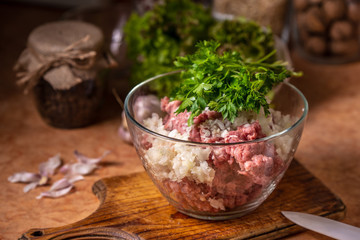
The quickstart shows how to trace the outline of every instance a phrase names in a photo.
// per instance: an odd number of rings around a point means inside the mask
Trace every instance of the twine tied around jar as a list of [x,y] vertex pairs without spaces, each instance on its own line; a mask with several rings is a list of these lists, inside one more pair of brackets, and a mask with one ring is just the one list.
[[92,68],[96,62],[96,58],[97,52],[93,50],[87,51],[76,49],[79,45],[88,42],[91,36],[87,35],[79,40],[73,43],[68,46],[62,51],[46,55],[41,54],[36,51],[29,46],[22,54],[14,67],[14,70],[19,70],[22,66],[25,59],[30,54],[35,57],[39,64],[35,69],[19,72],[15,75],[20,78],[17,82],[18,85],[26,84],[24,91],[26,93],[33,87],[37,84],[38,80],[43,76],[46,71],[53,67],[57,67],[62,65],[67,64],[75,68],[84,70]]

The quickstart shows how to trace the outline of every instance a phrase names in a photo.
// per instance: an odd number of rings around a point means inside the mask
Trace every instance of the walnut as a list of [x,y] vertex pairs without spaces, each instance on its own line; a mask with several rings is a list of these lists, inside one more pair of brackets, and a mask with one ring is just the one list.
[[348,5],[348,13],[349,19],[350,19],[356,23],[359,23],[360,21],[360,2],[356,1],[350,1]]
[[324,1],[322,0],[308,0],[308,1],[310,4],[319,5]]
[[325,53],[326,49],[326,42],[324,38],[323,37],[315,36],[310,36],[305,43],[305,49],[309,52],[318,55],[322,55]]
[[342,0],[325,0],[323,4],[324,14],[328,22],[329,21],[339,19],[343,17],[345,15],[346,11],[346,6],[344,1]]
[[325,25],[323,21],[323,12],[317,7],[311,7],[306,13],[306,28],[307,28],[309,32],[316,33],[324,33],[326,29]]
[[352,39],[348,40],[335,40],[330,42],[330,51],[335,55],[357,55],[359,52],[359,45],[357,40],[355,39]]
[[301,41],[306,42],[309,36],[309,33],[304,29],[300,29],[298,30],[299,38]]
[[300,13],[296,15],[296,22],[299,29],[306,29],[307,23],[307,21],[306,14]]
[[352,24],[348,21],[342,20],[343,21],[338,21],[333,23],[330,29],[330,37],[334,40],[338,40],[347,39],[352,37],[354,33],[354,28]]
[[295,0],[293,1],[295,9],[298,11],[304,11],[308,6],[308,0]]

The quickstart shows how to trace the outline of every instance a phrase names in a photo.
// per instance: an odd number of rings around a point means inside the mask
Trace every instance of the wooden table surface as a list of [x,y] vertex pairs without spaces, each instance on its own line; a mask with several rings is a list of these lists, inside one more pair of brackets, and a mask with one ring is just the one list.
[[[101,118],[99,122],[86,128],[71,130],[55,129],[45,124],[39,116],[30,96],[24,96],[21,90],[15,84],[15,77],[12,67],[20,53],[25,48],[27,36],[33,28],[46,22],[56,20],[63,14],[64,10],[40,7],[5,4],[0,4],[0,160],[0,188],[0,239],[15,239],[30,228],[41,228],[61,226],[83,219],[95,210],[100,203],[91,191],[91,187],[96,180],[106,177],[144,171],[133,147],[122,142],[116,133],[120,122],[120,109],[109,93],[106,106],[100,112]],[[292,58],[295,68],[304,72],[304,77],[292,81],[300,88],[309,101],[310,109],[303,136],[295,157],[334,193],[341,198],[347,207],[347,212],[344,222],[360,227],[360,131],[358,126],[360,122],[360,62],[341,65],[321,65],[308,62],[292,52]],[[100,156],[106,149],[113,152],[106,157],[101,168],[84,180],[76,183],[76,190],[67,196],[56,199],[35,199],[40,192],[45,191],[49,187],[40,187],[26,194],[22,190],[25,185],[8,183],[7,178],[15,172],[24,171],[36,172],[39,164],[55,154],[60,153],[65,163],[74,162],[73,152],[76,149],[89,156]],[[308,231],[288,239],[329,239],[321,235]],[[57,174],[52,180],[59,179]]]

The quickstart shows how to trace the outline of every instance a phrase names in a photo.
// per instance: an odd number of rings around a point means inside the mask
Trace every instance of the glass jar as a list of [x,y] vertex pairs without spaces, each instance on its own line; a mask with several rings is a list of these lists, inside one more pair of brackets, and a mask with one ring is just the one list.
[[226,19],[231,19],[235,17],[244,17],[255,21],[261,25],[266,27],[270,27],[277,36],[281,36],[283,32],[284,26],[288,5],[288,0],[271,0],[273,1],[265,0],[213,0],[213,16],[217,19],[221,20]]
[[28,38],[27,47],[20,57],[15,67],[20,77],[18,83],[26,85],[25,92],[32,91],[37,108],[41,116],[49,125],[60,128],[77,128],[86,126],[93,123],[102,101],[105,84],[104,75],[108,68],[115,65],[111,57],[104,51],[103,46],[104,39],[102,31],[94,25],[79,21],[59,21],[45,24],[33,30]]
[[293,18],[292,24],[293,34],[293,40],[295,47],[302,56],[312,61],[323,63],[343,63],[358,60],[360,59],[360,36],[359,32],[360,26],[360,0],[292,0]]

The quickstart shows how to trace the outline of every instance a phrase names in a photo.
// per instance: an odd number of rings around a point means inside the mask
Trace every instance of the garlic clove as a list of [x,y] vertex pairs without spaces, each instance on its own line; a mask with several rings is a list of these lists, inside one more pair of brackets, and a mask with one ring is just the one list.
[[108,155],[111,151],[108,150],[103,153],[102,156],[101,156],[97,158],[90,158],[86,156],[85,156],[76,150],[75,149],[74,154],[79,163],[88,164],[98,164],[104,157]]
[[39,165],[39,171],[41,175],[41,176],[45,176],[48,177],[54,175],[55,171],[62,163],[60,156],[60,154],[58,154],[54,156],[50,158],[49,158],[47,162],[44,162]]
[[8,176],[8,181],[14,183],[19,183],[17,182],[23,183],[38,182],[41,178],[40,174],[33,173],[27,172],[18,172],[20,173],[16,173],[9,177]]

